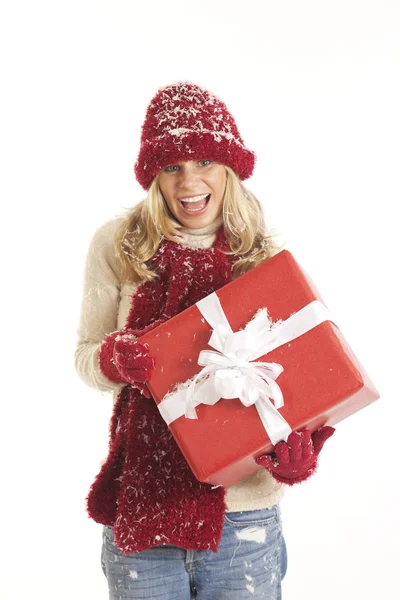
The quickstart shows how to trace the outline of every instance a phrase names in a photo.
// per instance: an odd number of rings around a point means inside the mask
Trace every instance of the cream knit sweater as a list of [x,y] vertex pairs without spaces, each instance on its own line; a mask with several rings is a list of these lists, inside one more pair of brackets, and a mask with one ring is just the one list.
[[[122,221],[121,217],[107,222],[96,231],[89,246],[86,261],[77,348],[75,352],[75,367],[82,380],[91,387],[104,392],[112,392],[114,403],[123,385],[112,382],[103,375],[99,367],[98,356],[100,346],[105,336],[124,327],[130,308],[131,295],[136,292],[138,285],[120,281],[118,262],[113,249],[113,237]],[[271,507],[282,499],[284,486],[273,479],[269,472],[262,468],[253,474],[227,489],[226,500],[229,512],[252,510]],[[186,228],[182,230],[180,243],[193,247],[210,248],[214,243],[216,232],[221,223],[221,219],[206,228],[195,230]]]

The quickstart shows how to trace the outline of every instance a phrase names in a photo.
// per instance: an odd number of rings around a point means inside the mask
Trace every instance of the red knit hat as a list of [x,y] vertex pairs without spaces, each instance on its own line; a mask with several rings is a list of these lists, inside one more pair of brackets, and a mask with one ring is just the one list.
[[160,89],[149,104],[142,129],[140,150],[134,169],[137,180],[146,191],[159,171],[167,166],[188,160],[203,160],[210,159],[230,167],[236,172],[240,179],[244,180],[251,176],[255,162],[255,154],[246,148],[240,135],[234,119],[223,102],[213,94],[202,88],[189,82],[179,82]]

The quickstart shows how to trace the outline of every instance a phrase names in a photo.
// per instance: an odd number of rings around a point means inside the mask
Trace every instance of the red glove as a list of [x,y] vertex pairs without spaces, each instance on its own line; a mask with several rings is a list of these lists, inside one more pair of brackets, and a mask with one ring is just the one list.
[[137,340],[135,336],[126,329],[109,334],[104,340],[100,348],[99,355],[99,362],[101,370],[107,378],[117,383],[129,383],[141,391],[147,397],[151,396],[148,390],[146,383],[150,378],[152,369],[154,368],[154,360],[149,354],[146,346]]
[[309,478],[316,470],[318,456],[326,440],[333,435],[335,429],[329,426],[325,426],[311,434],[310,430],[303,428],[290,434],[287,442],[281,441],[274,446],[274,453],[271,455],[263,455],[255,460],[258,464],[268,469],[277,481],[291,485],[301,482]]

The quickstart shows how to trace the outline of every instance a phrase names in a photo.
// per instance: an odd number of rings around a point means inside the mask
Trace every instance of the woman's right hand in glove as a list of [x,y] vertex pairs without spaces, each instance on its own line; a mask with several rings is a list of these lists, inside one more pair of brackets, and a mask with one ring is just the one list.
[[146,397],[150,397],[146,382],[150,379],[151,373],[154,367],[154,359],[149,355],[147,347],[137,340],[137,338],[127,329],[111,333],[106,336],[100,348],[99,355],[99,362],[101,370],[107,378],[117,383],[129,383],[141,391]]

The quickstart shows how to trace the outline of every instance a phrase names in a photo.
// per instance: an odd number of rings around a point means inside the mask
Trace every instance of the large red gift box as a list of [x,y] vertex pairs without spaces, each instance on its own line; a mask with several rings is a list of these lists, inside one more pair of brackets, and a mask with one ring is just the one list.
[[[325,424],[334,425],[379,398],[379,394],[360,363],[350,348],[337,325],[330,321],[325,321],[290,342],[273,350],[256,360],[279,363],[284,369],[276,380],[283,394],[284,405],[279,411],[293,431],[305,425],[313,431]],[[196,406],[197,420],[181,416],[169,425],[171,431],[196,478],[202,482],[229,487],[258,469],[255,458],[272,450],[272,445],[254,405],[246,408],[239,399],[220,399],[214,406],[200,404]],[[313,282],[289,251],[283,250],[254,269],[228,284],[216,292],[233,332],[243,329],[260,308],[267,308],[270,321],[284,320],[315,300],[323,301]],[[158,405],[179,383],[185,382],[203,369],[197,362],[200,351],[208,349],[212,328],[194,305],[142,337],[141,341],[149,346],[149,353],[155,360],[155,367],[148,386]]]

